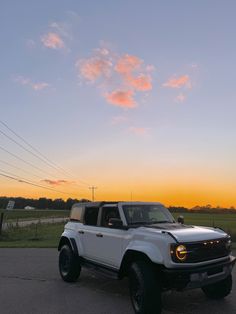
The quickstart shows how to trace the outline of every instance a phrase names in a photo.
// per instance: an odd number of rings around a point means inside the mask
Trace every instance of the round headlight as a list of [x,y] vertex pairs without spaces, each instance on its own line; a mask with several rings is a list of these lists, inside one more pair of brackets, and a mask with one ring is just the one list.
[[187,250],[185,246],[183,245],[178,245],[180,246],[176,247],[176,256],[180,261],[184,261],[186,259],[187,255]]

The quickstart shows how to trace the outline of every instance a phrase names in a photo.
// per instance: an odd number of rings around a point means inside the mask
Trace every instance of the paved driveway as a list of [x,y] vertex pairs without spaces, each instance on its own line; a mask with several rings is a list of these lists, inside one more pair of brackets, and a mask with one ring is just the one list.
[[[127,284],[127,280],[119,281],[111,280],[99,275],[99,276],[84,270],[78,282],[74,284],[69,284],[62,281],[59,276],[57,266],[57,260],[58,254],[56,249],[0,249],[0,313],[3,314],[75,314],[132,314],[133,312],[130,302]],[[173,313],[184,314],[231,314],[236,313],[236,267],[233,274],[235,282],[231,295],[223,301],[214,301],[208,300],[200,290],[187,291],[183,293],[171,292],[163,294],[163,314],[169,314]]]

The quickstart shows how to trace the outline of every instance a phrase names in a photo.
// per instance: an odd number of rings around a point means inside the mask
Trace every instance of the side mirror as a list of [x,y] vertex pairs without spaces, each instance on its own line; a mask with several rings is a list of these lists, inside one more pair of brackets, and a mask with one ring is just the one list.
[[118,228],[123,227],[123,223],[121,219],[117,218],[110,218],[108,224],[109,227],[112,228]]
[[180,215],[182,216],[179,216],[177,220],[179,222],[177,223],[184,224],[184,216]]

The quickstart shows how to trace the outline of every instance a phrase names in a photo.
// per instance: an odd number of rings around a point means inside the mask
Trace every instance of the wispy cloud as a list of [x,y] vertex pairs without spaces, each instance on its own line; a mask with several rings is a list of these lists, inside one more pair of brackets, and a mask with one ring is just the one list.
[[122,124],[128,121],[128,118],[125,116],[114,116],[112,119],[111,124],[113,125],[117,125]]
[[50,25],[51,28],[58,34],[62,37],[70,39],[72,39],[71,31],[70,29],[70,25],[68,23],[64,22],[52,22]]
[[186,95],[182,93],[181,93],[177,95],[175,99],[176,102],[179,103],[183,103],[186,99]]
[[41,41],[43,45],[47,48],[57,50],[63,50],[64,52],[68,52],[70,51],[69,46],[70,42],[73,40],[74,36],[73,37],[74,32],[78,30],[78,25],[79,17],[77,13],[72,11],[67,11],[64,20],[60,21],[52,21],[48,26],[48,30],[41,37]]
[[53,32],[49,32],[41,37],[41,41],[45,47],[52,49],[61,49],[65,47],[64,41],[62,39],[59,34]]
[[17,76],[15,79],[15,81],[22,85],[25,85],[31,87],[33,90],[38,91],[42,90],[50,86],[48,83],[44,82],[33,82],[31,79],[23,77],[24,76]]
[[187,75],[182,75],[184,76],[174,77],[170,78],[168,81],[163,84],[164,87],[173,88],[180,88],[182,87],[191,88],[191,84],[190,77]]
[[182,93],[181,93],[175,97],[175,101],[181,103],[185,101],[186,97],[186,95]]
[[36,44],[36,42],[34,40],[30,39],[29,38],[26,42],[26,46],[31,49],[35,48]]
[[45,180],[41,180],[41,182],[48,184],[52,186],[56,186],[70,184],[74,183],[74,181],[62,180],[58,180],[44,179]]
[[133,126],[128,129],[129,132],[134,134],[138,136],[148,136],[150,133],[150,128],[142,127],[133,127]]
[[126,108],[135,108],[137,105],[136,97],[138,92],[145,92],[152,89],[152,79],[151,74],[154,69],[153,65],[145,65],[143,60],[133,55],[126,54],[120,55],[105,48],[101,48],[94,50],[92,57],[78,60],[75,65],[80,78],[88,82],[92,83],[98,88],[102,88],[103,90],[102,95],[109,104]]

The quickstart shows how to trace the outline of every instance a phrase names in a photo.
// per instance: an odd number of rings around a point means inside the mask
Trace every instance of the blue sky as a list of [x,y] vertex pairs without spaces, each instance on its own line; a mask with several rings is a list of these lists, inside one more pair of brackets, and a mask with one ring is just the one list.
[[[136,199],[155,200],[170,204],[182,204],[191,206],[195,204],[236,205],[235,186],[235,139],[235,65],[236,45],[234,40],[236,27],[235,17],[236,1],[115,1],[6,1],[2,4],[0,16],[0,38],[1,42],[0,77],[1,88],[0,99],[0,118],[52,160],[73,172],[75,181],[81,179],[98,186],[97,197],[101,199],[127,199],[132,191]],[[26,189],[22,184],[1,178],[2,194],[38,197],[44,195],[58,197],[62,195],[34,188]],[[54,172],[54,179],[43,175],[40,183],[86,197],[91,195],[87,187],[80,188],[74,184],[48,183],[42,180],[70,180]],[[0,145],[36,164],[40,162],[0,136]],[[29,169],[0,151],[1,159]],[[13,171],[5,167],[6,171]]]

